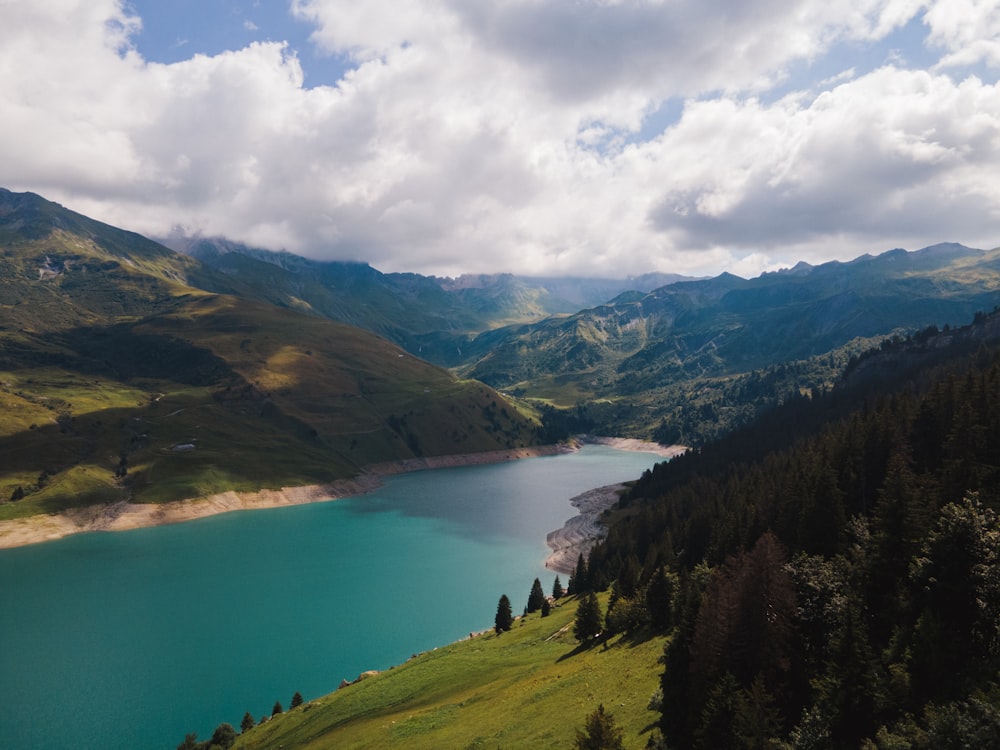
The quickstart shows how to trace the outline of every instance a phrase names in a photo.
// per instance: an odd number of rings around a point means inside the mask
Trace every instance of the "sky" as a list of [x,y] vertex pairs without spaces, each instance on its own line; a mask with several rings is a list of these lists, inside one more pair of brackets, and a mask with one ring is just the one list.
[[92,217],[151,236],[212,235],[314,258],[364,261],[381,270],[452,276],[467,273],[623,277],[654,271],[702,276],[728,271],[746,277],[777,268],[952,241],[987,249],[1000,244],[1000,2],[977,0],[201,0],[0,0],[0,187],[31,191]]

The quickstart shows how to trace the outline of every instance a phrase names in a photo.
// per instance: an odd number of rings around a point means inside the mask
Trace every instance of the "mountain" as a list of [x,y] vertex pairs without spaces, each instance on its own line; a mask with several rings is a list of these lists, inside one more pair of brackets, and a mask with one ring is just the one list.
[[[677,408],[700,385],[767,371],[784,363],[830,359],[825,371],[797,383],[798,388],[823,386],[868,339],[935,325],[966,323],[977,311],[992,310],[1000,300],[1000,250],[985,251],[944,243],[914,252],[893,250],[877,256],[866,255],[849,262],[832,262],[813,267],[806,264],[747,280],[726,273],[712,279],[676,282],[643,295],[625,294],[608,303],[570,315],[483,332],[462,346],[465,363],[457,369],[461,374],[525,396],[547,399],[568,406],[584,403],[597,409],[602,427],[647,431],[663,420],[677,421]],[[688,394],[670,390],[677,385]]]
[[307,312],[374,331],[421,357],[449,367],[460,362],[462,345],[477,333],[503,325],[535,321],[554,314],[567,314],[608,301],[626,291],[644,292],[686,277],[670,274],[649,274],[621,280],[591,279],[569,277],[537,278],[504,274],[463,275],[457,278],[430,277],[411,273],[383,273],[362,262],[315,261],[286,252],[275,252],[251,247],[221,238],[195,238],[175,237],[161,240],[172,248],[197,259],[242,284],[249,294],[273,304]]
[[536,442],[536,421],[491,389],[475,382],[463,381],[369,332],[259,298],[258,287],[138,235],[97,222],[30,193],[4,191],[0,191],[0,493],[0,519],[102,502],[153,502],[208,495],[215,492],[318,483],[355,475],[364,465],[388,460],[519,447]]

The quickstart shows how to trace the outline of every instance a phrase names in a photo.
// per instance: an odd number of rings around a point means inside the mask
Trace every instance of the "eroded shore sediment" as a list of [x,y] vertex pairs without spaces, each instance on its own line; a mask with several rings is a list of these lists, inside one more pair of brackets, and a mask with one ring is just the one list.
[[570,504],[578,509],[579,513],[567,520],[563,528],[547,533],[546,542],[552,551],[545,562],[545,566],[549,569],[561,574],[572,574],[575,570],[578,559],[581,554],[586,558],[594,545],[606,536],[607,530],[598,522],[604,511],[612,507],[618,502],[621,493],[627,486],[623,484],[614,484],[588,491],[571,499]]
[[182,522],[233,511],[270,508],[332,500],[364,494],[380,487],[384,476],[429,469],[493,463],[569,452],[576,449],[569,445],[548,445],[515,449],[411,459],[370,465],[358,476],[325,484],[259,490],[254,492],[226,492],[204,497],[157,504],[115,503],[70,509],[61,513],[0,521],[0,548],[10,548],[59,539],[72,534],[93,531],[117,531]]
[[[544,563],[547,568],[558,573],[569,574],[574,572],[580,554],[586,558],[595,544],[606,536],[607,532],[600,519],[604,512],[615,505],[626,488],[626,484],[614,484],[590,490],[571,499],[570,504],[578,509],[579,513],[567,520],[562,528],[548,533],[546,543],[552,551]],[[635,439],[587,436],[586,442],[606,445],[622,450],[631,450],[651,453],[666,458],[673,458],[687,450],[682,446],[665,446]]]

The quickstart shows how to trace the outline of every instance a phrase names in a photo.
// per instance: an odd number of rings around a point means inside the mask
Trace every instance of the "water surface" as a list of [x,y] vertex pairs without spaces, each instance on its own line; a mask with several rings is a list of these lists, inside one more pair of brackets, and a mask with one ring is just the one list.
[[392,477],[376,493],[326,503],[227,514],[176,525],[123,532],[83,534],[54,542],[0,552],[0,747],[10,750],[80,748],[173,749],[189,731],[204,739],[224,720],[237,726],[246,710],[259,720],[278,700],[287,708],[295,690],[308,700],[334,690],[342,680],[370,669],[385,669],[423,651],[491,627],[499,594],[508,593],[516,612],[523,608],[535,576],[550,591],[555,574],[544,569],[545,535],[575,513],[567,500],[593,487],[633,479],[662,458],[593,445],[577,453],[497,464],[426,471]]

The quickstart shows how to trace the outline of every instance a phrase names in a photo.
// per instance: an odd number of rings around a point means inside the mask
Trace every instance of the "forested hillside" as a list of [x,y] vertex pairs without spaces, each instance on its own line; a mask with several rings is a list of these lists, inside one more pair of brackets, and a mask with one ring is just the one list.
[[651,621],[665,590],[674,592],[668,613],[658,619],[675,633],[664,654],[662,729],[668,747],[727,748],[762,747],[923,748],[1000,746],[1000,403],[1000,319],[992,314],[961,331],[896,341],[854,365],[851,378],[832,392],[789,403],[748,428],[646,473],[623,500],[607,539],[578,571],[575,579],[598,589],[614,582],[609,626],[629,628]]

